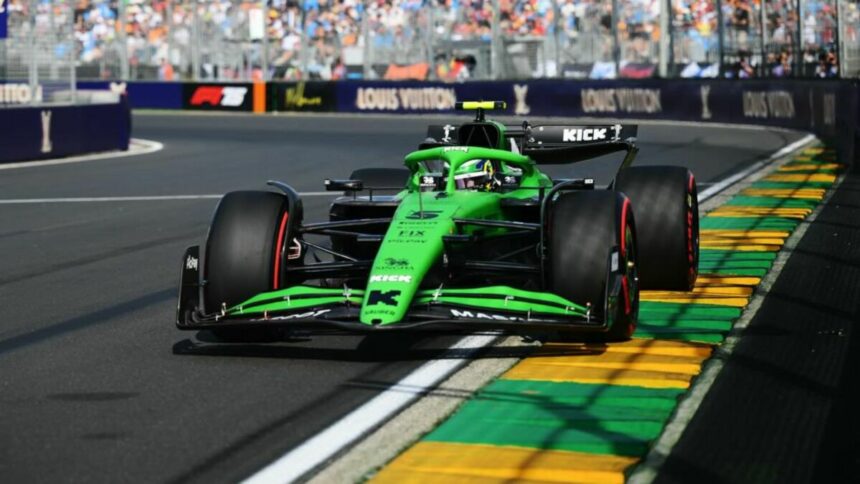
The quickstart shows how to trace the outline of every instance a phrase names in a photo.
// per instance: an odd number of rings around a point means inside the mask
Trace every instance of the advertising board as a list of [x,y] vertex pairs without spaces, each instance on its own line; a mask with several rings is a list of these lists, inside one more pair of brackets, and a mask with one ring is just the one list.
[[48,105],[32,107],[11,107],[0,109],[0,162],[10,162],[67,156],[78,154],[128,149],[131,127],[130,112],[126,101],[120,103],[71,106]]
[[269,98],[267,105],[270,110],[281,111],[312,112],[331,112],[337,110],[336,91],[335,84],[327,82],[271,82],[268,91]]
[[185,110],[206,110],[251,112],[253,108],[253,85],[249,83],[230,84],[222,83],[183,83],[182,88],[183,101],[182,105]]
[[7,0],[0,0],[0,39],[6,39],[8,36],[8,11]]
[[129,104],[131,108],[154,109],[183,109],[183,87],[181,83],[164,82],[106,81],[77,81],[77,89],[100,89],[127,94]]

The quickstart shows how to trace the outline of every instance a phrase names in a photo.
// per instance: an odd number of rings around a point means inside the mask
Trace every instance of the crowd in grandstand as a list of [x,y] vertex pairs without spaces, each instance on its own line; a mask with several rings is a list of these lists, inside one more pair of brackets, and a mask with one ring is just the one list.
[[[83,64],[104,65],[103,77],[117,76],[116,65],[124,56],[133,70],[147,68],[165,81],[194,76],[228,78],[262,77],[263,55],[268,61],[268,76],[283,79],[311,78],[337,79],[368,74],[367,66],[433,63],[429,75],[445,79],[466,79],[476,64],[475,44],[489,45],[495,33],[507,39],[535,39],[557,50],[559,63],[616,62],[650,66],[658,63],[663,0],[616,0],[619,12],[614,16],[613,2],[602,0],[498,0],[498,13],[492,0],[207,0],[78,0],[72,3],[77,58]],[[671,0],[668,25],[672,35],[672,62],[700,76],[719,61],[719,23],[722,18],[724,72],[731,77],[814,75],[829,78],[838,74],[836,0],[807,0],[801,13],[794,0]],[[41,0],[37,4],[36,27],[64,21],[68,4]],[[858,20],[857,1],[847,1],[843,14],[854,21],[844,27],[845,35],[857,37]],[[10,12],[25,15],[30,1],[9,0]],[[119,1],[124,1],[125,16],[121,20]],[[260,41],[268,38],[265,55]],[[498,29],[492,29],[497,14]]]

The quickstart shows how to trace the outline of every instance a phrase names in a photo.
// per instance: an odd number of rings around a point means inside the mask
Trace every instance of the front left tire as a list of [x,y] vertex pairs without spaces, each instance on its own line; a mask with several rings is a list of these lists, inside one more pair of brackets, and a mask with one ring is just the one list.
[[[227,193],[218,204],[207,236],[204,260],[203,289],[205,312],[209,314],[216,313],[240,303],[257,294],[281,288],[283,284],[281,277],[283,265],[286,261],[285,247],[290,239],[290,216],[287,198],[281,194],[263,191],[237,191]],[[227,328],[212,331],[220,339],[226,341],[246,341],[270,338],[270,332],[256,329],[242,329]]]

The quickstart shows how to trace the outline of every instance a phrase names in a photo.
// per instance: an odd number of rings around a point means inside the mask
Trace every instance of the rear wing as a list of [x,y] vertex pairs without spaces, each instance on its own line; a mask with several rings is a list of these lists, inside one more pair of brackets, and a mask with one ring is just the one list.
[[[529,156],[540,164],[567,164],[585,160],[620,151],[627,151],[631,162],[636,150],[635,143],[638,130],[637,125],[542,125],[534,126],[524,123],[519,126],[505,126],[504,135],[509,141],[510,150]],[[473,145],[478,138],[467,134],[459,125],[428,125],[427,138],[420,146],[421,149],[450,145]],[[486,123],[481,126],[486,129],[499,130],[494,124]],[[477,123],[462,125],[469,127],[469,133],[474,133],[474,127]],[[481,146],[487,146],[482,141]]]
[[631,163],[637,149],[635,145],[638,126],[615,124],[613,125],[590,125],[578,126],[556,125],[529,126],[524,129],[520,128],[522,134],[521,153],[532,158],[540,164],[564,164],[578,162],[621,151],[627,151]]
[[[583,126],[549,125],[529,126],[523,133],[526,137],[526,147],[545,147],[549,146],[556,147],[621,141],[631,139],[635,140],[639,127],[635,125],[627,125],[615,124],[613,125],[593,125]],[[523,130],[523,127],[512,127],[510,131]]]

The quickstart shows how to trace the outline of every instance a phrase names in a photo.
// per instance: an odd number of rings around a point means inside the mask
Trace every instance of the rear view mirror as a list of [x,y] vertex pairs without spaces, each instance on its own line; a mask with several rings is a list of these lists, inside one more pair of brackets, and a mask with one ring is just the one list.
[[361,191],[363,188],[363,182],[360,180],[341,180],[325,179],[324,183],[326,191],[353,191],[351,192]]

